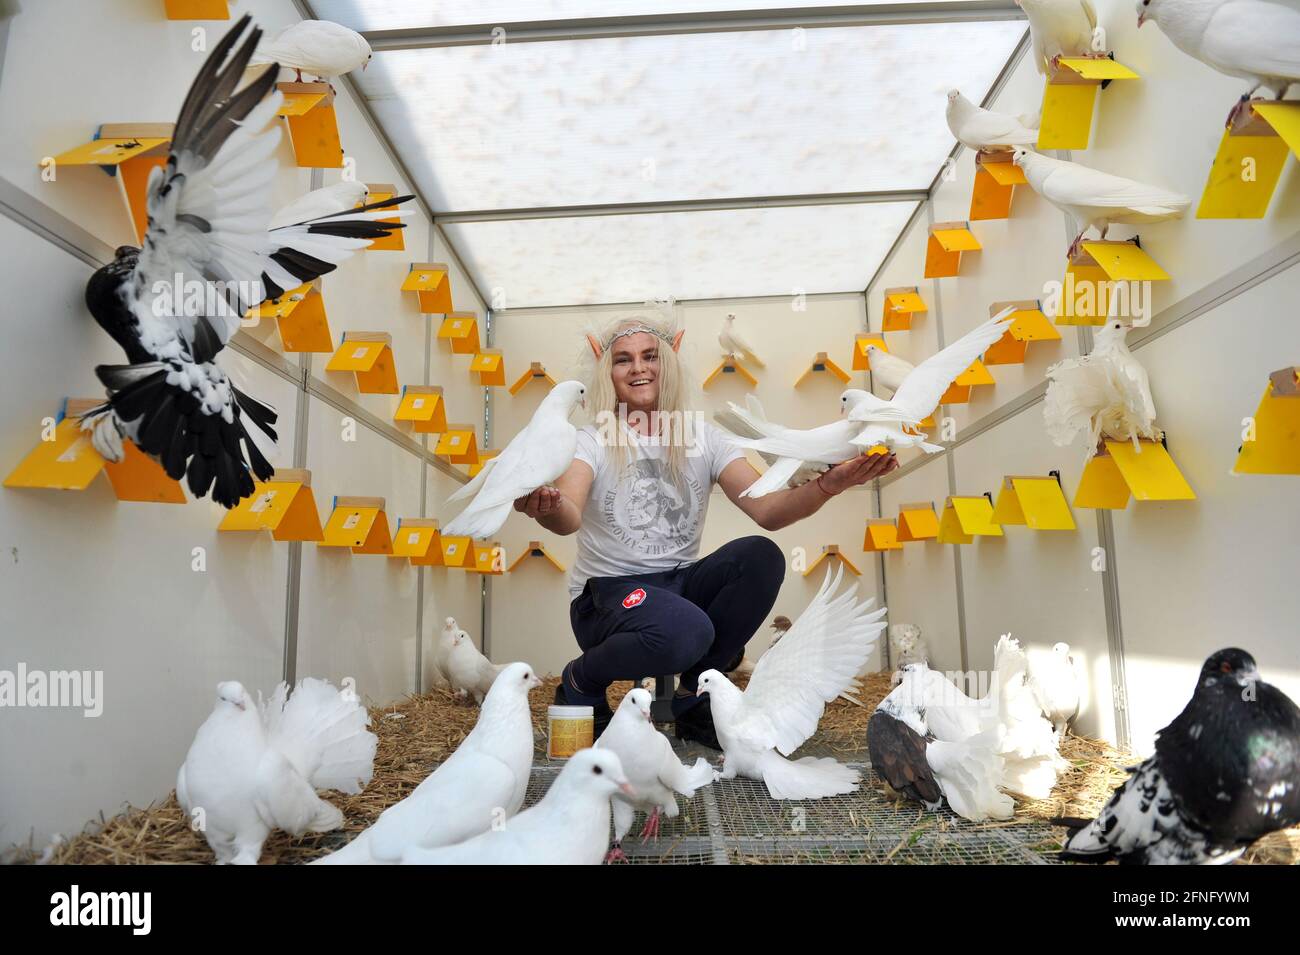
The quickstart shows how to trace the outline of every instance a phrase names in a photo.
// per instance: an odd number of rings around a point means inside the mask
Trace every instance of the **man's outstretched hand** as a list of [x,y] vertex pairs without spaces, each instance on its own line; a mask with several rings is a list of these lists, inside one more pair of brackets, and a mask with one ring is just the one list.
[[895,454],[865,453],[835,466],[823,473],[819,479],[824,490],[832,494],[838,494],[850,487],[864,484],[890,472],[898,467],[898,461]]
[[532,519],[536,519],[555,512],[559,507],[563,496],[556,488],[544,486],[527,495],[514,500],[514,509],[523,513]]

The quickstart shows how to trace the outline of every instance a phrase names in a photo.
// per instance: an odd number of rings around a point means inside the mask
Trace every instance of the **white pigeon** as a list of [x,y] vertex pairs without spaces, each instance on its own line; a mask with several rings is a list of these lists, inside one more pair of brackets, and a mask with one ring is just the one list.
[[722,779],[742,776],[763,781],[773,799],[813,799],[856,791],[860,773],[830,758],[805,757],[795,761],[785,759],[816,732],[825,705],[854,684],[855,677],[867,661],[884,626],[885,607],[873,612],[874,598],[859,602],[855,583],[836,596],[844,570],[841,564],[832,576],[829,570],[818,593],[779,643],[761,656],[743,693],[718,670],[707,670],[698,679],[697,694],[709,694],[712,718],[725,755]]
[[1012,817],[1015,800],[999,791],[1005,763],[996,752],[996,730],[986,729],[955,740],[939,739],[926,722],[932,705],[937,711],[943,704],[938,700],[930,701],[935,688],[930,684],[928,668],[921,664],[908,664],[901,670],[899,685],[881,702],[868,725],[868,743],[873,769],[894,789],[924,803],[931,810],[938,808],[940,793],[958,815],[975,822]]
[[1032,116],[1015,117],[983,108],[970,101],[957,90],[953,89],[947,93],[946,120],[954,138],[968,148],[978,151],[1004,152],[1018,145],[1031,146],[1036,145],[1039,133],[1037,118]]
[[[360,182],[346,180],[308,192],[278,209],[272,217],[268,228],[272,229],[299,224],[323,216],[333,215],[365,204],[369,194],[367,184]],[[404,211],[393,212],[395,217],[410,214]]]
[[705,759],[699,758],[689,768],[676,757],[668,738],[656,729],[651,718],[651,695],[646,689],[634,688],[624,696],[608,725],[595,744],[596,749],[608,750],[617,754],[628,780],[637,793],[636,799],[615,795],[613,802],[614,840],[608,861],[624,858],[620,843],[631,827],[637,808],[650,814],[641,834],[643,842],[658,835],[661,815],[671,819],[680,814],[674,793],[690,798],[696,790],[712,782],[714,770]]
[[448,665],[449,655],[454,644],[455,636],[459,629],[454,617],[446,617],[444,625],[439,632],[434,646],[433,667],[435,685],[444,686],[450,686],[450,681]]
[[718,340],[725,357],[732,359],[743,359],[760,368],[765,367],[764,363],[754,352],[752,348],[744,338],[736,331],[734,323],[736,316],[729,313],[725,318]]
[[[892,399],[886,400],[859,389],[847,389],[841,397],[841,410],[849,420],[865,426],[851,440],[853,444],[866,449],[880,443],[892,447],[919,447],[928,453],[942,451],[943,447],[925,443],[924,435],[903,432],[904,424],[913,428],[932,413],[951,384],[990,346],[1004,336],[1009,327],[1014,308],[1008,307],[907,372],[897,386]],[[873,345],[869,347],[874,371],[879,356],[888,355]]]
[[1068,765],[1059,755],[1057,736],[1052,724],[1044,717],[1029,681],[1026,657],[1017,640],[1004,633],[995,648],[994,671],[995,685],[990,691],[996,698],[999,743],[997,748],[1004,761],[1002,788],[1035,799],[1049,798],[1060,771]]
[[1035,65],[1041,74],[1047,74],[1058,57],[1084,56],[1103,51],[1104,31],[1099,30],[1096,13],[1090,0],[1016,0],[1029,20]]
[[[760,401],[753,393],[745,395],[746,413],[743,417],[737,413],[728,409],[721,409],[714,412],[713,417],[716,422],[735,436],[750,439],[764,438],[766,426],[770,423]],[[787,482],[785,486],[796,487],[815,479],[829,468],[829,464],[811,464],[805,463],[804,467],[797,469]],[[779,460],[779,455],[768,452],[757,451],[769,467]],[[751,425],[751,421],[759,426]]]
[[273,40],[261,45],[250,60],[250,65],[278,63],[281,68],[293,69],[300,83],[305,72],[321,80],[327,80],[350,72],[358,68],[364,69],[371,58],[371,49],[363,35],[332,21],[303,20],[289,26]]
[[581,404],[585,409],[585,386],[579,381],[569,380],[557,384],[542,401],[527,424],[498,455],[488,460],[477,476],[448,497],[447,504],[474,496],[465,509],[442,528],[442,536],[465,536],[481,539],[494,535],[506,521],[515,500],[557,480],[571,466],[576,451],[577,431],[568,419],[575,406]]
[[307,831],[326,832],[340,827],[345,819],[339,809],[319,797],[316,791],[332,789],[351,794],[359,793],[371,779],[378,738],[368,730],[368,712],[353,693],[339,691],[327,681],[307,677],[288,695],[288,685],[281,682],[268,701],[256,705],[241,683],[230,681],[219,684],[216,706],[198,730],[176,779],[177,800],[192,824],[201,829],[219,864],[257,864],[266,837],[277,827],[297,836]]
[[919,663],[929,665],[928,649],[918,626],[914,624],[902,623],[889,625],[888,636],[890,651],[890,659],[894,669],[891,679],[891,686],[898,686],[901,681],[903,668],[910,664]]
[[540,802],[499,826],[459,844],[437,849],[408,849],[403,856],[403,864],[456,865],[599,865],[604,859],[609,842],[612,798],[617,792],[633,800],[638,796],[625,775],[618,756],[610,750],[590,748],[577,751],[568,761]]
[[914,369],[915,365],[905,359],[888,352],[873,342],[868,345],[866,350],[873,384],[885,387],[892,393],[896,392],[906,378]]
[[[496,665],[480,652],[466,631],[456,627],[451,637],[451,645],[447,655],[447,678],[453,690],[463,699],[471,693],[480,704],[498,677],[509,665]],[[455,618],[448,618],[451,626],[455,626]]]
[[1028,656],[1028,681],[1043,714],[1053,725],[1059,743],[1069,725],[1078,714],[1080,707],[1080,693],[1079,676],[1068,644],[1058,641],[1049,653],[1040,653]]
[[488,693],[475,726],[453,753],[404,799],[386,809],[375,822],[343,848],[312,863],[329,865],[398,864],[407,849],[431,849],[465,841],[517,814],[524,801],[533,758],[534,740],[528,692],[542,683],[526,663],[515,662],[505,668]]
[[1049,366],[1046,372],[1048,384],[1044,399],[1043,414],[1047,432],[1053,443],[1060,447],[1068,446],[1080,431],[1088,430],[1087,458],[1095,454],[1102,439],[1133,441],[1136,450],[1140,451],[1139,439],[1161,440],[1161,432],[1155,423],[1156,413],[1147,371],[1132,354],[1125,340],[1128,331],[1145,323],[1136,321],[1130,324],[1112,317],[1094,333],[1094,347],[1088,355],[1066,359]]
[[1013,161],[1024,170],[1028,182],[1035,191],[1074,219],[1080,230],[1067,253],[1073,257],[1089,228],[1096,228],[1104,240],[1111,224],[1142,224],[1181,218],[1192,202],[1189,197],[1154,186],[1091,169],[1080,164],[1052,158],[1017,147],[1013,153]]
[[729,413],[744,423],[747,430],[758,432],[762,436],[757,438],[733,437],[733,442],[740,447],[754,450],[772,462],[767,470],[742,492],[741,496],[757,498],[784,488],[800,473],[816,468],[824,469],[852,459],[863,452],[851,441],[864,427],[845,418],[813,429],[792,429],[773,422],[763,416],[761,407],[755,399],[747,399],[747,409],[728,401]]
[[1171,42],[1186,54],[1203,62],[1222,73],[1247,80],[1251,85],[1229,117],[1229,123],[1262,85],[1282,100],[1291,84],[1300,83],[1300,7],[1292,0],[1138,0],[1138,27],[1148,20],[1156,22]]

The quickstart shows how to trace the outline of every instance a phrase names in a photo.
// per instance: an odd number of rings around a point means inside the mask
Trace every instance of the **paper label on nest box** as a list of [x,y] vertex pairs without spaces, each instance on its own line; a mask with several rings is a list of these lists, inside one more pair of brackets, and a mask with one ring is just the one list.
[[360,518],[360,513],[351,513],[345,520],[342,526],[343,529],[348,530],[355,528],[359,522]]
[[448,544],[447,547],[447,555],[453,555],[456,553],[458,545],[454,544]]
[[61,454],[56,458],[56,462],[65,464],[75,462],[80,456],[82,449],[86,447],[89,442],[89,438],[83,435],[79,437]]
[[419,532],[409,532],[407,539],[407,543],[410,545],[414,545],[418,543],[420,536]]
[[419,409],[423,407],[424,403],[424,398],[415,398],[412,404],[412,409]]
[[362,346],[355,349],[354,350],[351,357],[357,359],[365,357],[369,349],[367,346]]
[[461,327],[462,323],[460,320],[453,321],[451,328],[458,329]]
[[270,505],[277,492],[275,491],[268,491],[258,497],[250,506],[249,511],[252,513],[259,513],[266,510]]
[[459,436],[451,436],[449,443],[453,445],[458,445],[461,440]]

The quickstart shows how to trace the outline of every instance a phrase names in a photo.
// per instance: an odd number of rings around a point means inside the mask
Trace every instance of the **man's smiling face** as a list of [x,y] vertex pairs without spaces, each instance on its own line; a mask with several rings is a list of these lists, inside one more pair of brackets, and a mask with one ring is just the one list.
[[652,411],[658,405],[660,365],[659,348],[663,343],[656,337],[645,331],[618,338],[612,343],[611,374],[617,400],[627,406],[628,411]]

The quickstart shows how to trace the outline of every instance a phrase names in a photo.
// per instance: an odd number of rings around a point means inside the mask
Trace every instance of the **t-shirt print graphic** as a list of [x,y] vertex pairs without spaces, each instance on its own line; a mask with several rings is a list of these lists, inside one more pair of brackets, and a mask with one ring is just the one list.
[[603,503],[605,523],[611,532],[628,546],[648,556],[676,551],[688,545],[695,537],[704,498],[704,487],[688,475],[682,475],[676,483],[669,481],[661,459],[643,458],[632,462],[625,468],[613,489],[606,492]]

